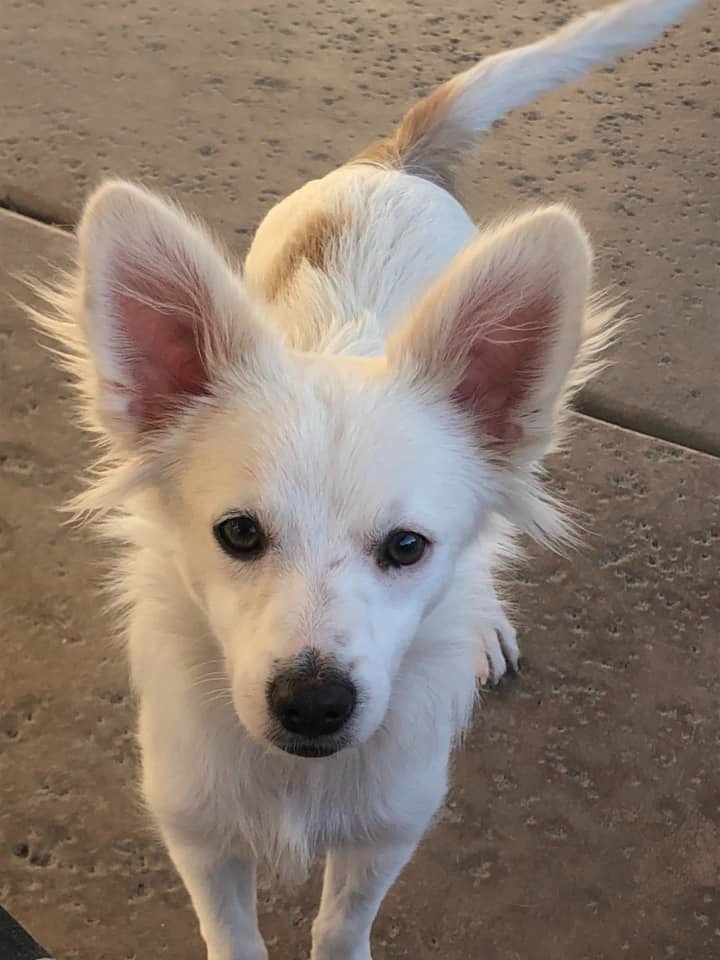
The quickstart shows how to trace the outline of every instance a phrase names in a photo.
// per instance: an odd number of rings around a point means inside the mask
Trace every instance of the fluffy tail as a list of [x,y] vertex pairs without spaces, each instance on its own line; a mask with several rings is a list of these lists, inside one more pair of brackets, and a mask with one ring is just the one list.
[[649,44],[697,4],[699,0],[624,0],[574,20],[541,41],[491,56],[447,82],[426,98],[415,104],[402,120],[393,137],[372,146],[358,157],[356,161],[398,168],[445,185],[450,183],[452,170],[459,158],[495,122],[511,111],[566,83],[580,79],[592,68],[607,64],[626,52],[641,48]]

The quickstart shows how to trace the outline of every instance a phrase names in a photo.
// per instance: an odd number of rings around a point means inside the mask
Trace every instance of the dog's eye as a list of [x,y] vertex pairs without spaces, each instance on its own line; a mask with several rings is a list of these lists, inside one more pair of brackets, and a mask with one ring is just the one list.
[[253,559],[263,552],[267,543],[267,539],[259,523],[254,517],[247,515],[231,516],[217,524],[214,528],[214,534],[218,542],[225,552],[234,557],[242,559]]
[[382,567],[403,567],[417,564],[422,558],[428,546],[428,540],[419,533],[400,529],[392,532],[383,543],[379,551],[378,561]]

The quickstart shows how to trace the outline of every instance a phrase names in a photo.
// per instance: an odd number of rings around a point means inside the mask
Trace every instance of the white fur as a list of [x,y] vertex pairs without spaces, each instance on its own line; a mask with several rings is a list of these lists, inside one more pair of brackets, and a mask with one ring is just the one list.
[[[255,860],[260,857],[288,878],[301,874],[315,856],[327,857],[322,904],[313,931],[313,960],[370,960],[369,934],[376,910],[443,801],[450,751],[469,720],[475,696],[474,673],[497,680],[519,657],[516,637],[492,587],[495,567],[512,552],[514,530],[552,540],[563,535],[563,519],[541,486],[541,459],[554,446],[567,397],[591,372],[594,354],[606,341],[613,312],[595,309],[589,297],[591,253],[577,218],[563,208],[535,211],[480,235],[460,204],[443,188],[405,171],[359,163],[308,184],[270,212],[258,232],[241,276],[199,225],[138,187],[110,182],[92,197],[80,226],[80,271],[53,295],[57,316],[37,319],[61,341],[64,358],[79,380],[86,420],[107,451],[76,510],[103,517],[108,534],[125,547],[118,568],[119,603],[126,611],[132,681],[139,700],[144,795],[196,908],[210,960],[265,960],[255,914]],[[446,114],[431,132],[453,150],[465,145],[508,109],[659,33],[692,3],[633,0],[582,19],[538,44],[492,57],[456,79]],[[326,759],[303,759],[280,751],[268,738],[267,684],[275,668],[310,646],[335,658],[363,693],[348,746]],[[336,218],[342,227],[321,268],[302,261],[273,302],[265,295],[284,240],[320,213]],[[256,512],[273,532],[273,549],[251,565],[227,558],[212,537],[212,526],[232,512]],[[372,543],[394,527],[420,531],[434,544],[417,568],[379,570]]]

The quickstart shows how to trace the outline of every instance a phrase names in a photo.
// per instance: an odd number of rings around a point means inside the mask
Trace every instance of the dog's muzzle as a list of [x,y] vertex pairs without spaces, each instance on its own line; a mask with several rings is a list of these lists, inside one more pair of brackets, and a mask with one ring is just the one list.
[[357,691],[353,682],[334,660],[311,649],[282,668],[268,684],[267,693],[268,708],[275,725],[270,737],[274,744],[289,753],[305,757],[322,757],[331,755],[349,744],[348,726],[357,706]]

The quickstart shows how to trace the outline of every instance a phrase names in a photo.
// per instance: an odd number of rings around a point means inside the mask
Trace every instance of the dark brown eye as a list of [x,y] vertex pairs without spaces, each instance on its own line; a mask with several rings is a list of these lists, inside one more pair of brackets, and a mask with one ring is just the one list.
[[267,543],[267,539],[257,519],[248,515],[231,516],[215,526],[213,531],[216,539],[223,550],[231,556],[244,560],[254,559],[264,551]]
[[378,557],[378,561],[381,567],[392,567],[396,568],[416,565],[423,557],[429,544],[427,539],[421,534],[411,531],[399,529],[391,533],[382,544]]

